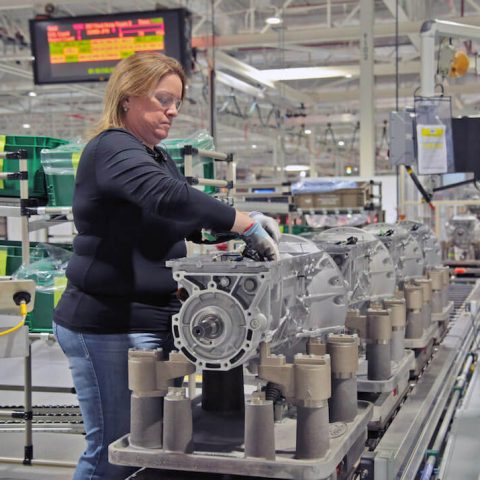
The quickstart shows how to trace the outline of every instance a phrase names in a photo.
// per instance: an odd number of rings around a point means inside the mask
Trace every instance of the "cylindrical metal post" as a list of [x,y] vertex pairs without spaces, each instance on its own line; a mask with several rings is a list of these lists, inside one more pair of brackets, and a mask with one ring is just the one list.
[[353,421],[357,414],[357,379],[356,375],[358,364],[358,339],[357,335],[329,334],[327,338],[327,351],[330,356],[331,364],[332,395],[328,401],[329,407],[329,416],[330,422],[349,422]]
[[431,279],[425,278],[417,279],[415,281],[415,285],[421,286],[422,290],[423,301],[422,312],[423,328],[428,329],[431,323],[432,305],[432,283]]
[[294,359],[295,396],[297,407],[296,454],[297,459],[311,459],[323,457],[328,450],[330,442],[329,429],[328,399],[331,395],[331,380],[330,359],[329,355],[319,356],[297,354]]
[[432,313],[442,313],[443,309],[443,274],[440,268],[436,267],[429,270],[428,272],[428,276],[432,281]]
[[449,268],[449,266],[442,267],[442,277],[443,281],[442,296],[442,304],[445,309],[448,305],[448,296],[450,280],[450,273]]
[[421,338],[423,334],[423,318],[422,314],[423,300],[423,294],[422,287],[414,285],[404,285],[404,291],[406,302],[407,315],[406,318],[406,328],[405,337],[409,339],[412,338]]
[[404,298],[392,298],[384,301],[385,309],[389,310],[392,327],[391,341],[390,345],[391,349],[391,360],[395,362],[400,362],[404,355],[405,336],[406,314],[406,303]]
[[25,356],[24,361],[24,379],[25,387],[24,392],[25,414],[26,415],[25,422],[25,435],[24,458],[23,464],[28,465],[32,464],[33,454],[33,433],[32,435],[33,427],[32,422],[33,418],[32,403],[32,368],[31,345],[29,340],[28,343],[28,355]]
[[325,355],[327,352],[327,347],[325,343],[320,339],[314,338],[309,338],[306,345],[306,353],[309,355]]
[[374,309],[367,310],[367,349],[368,369],[367,376],[369,380],[387,380],[391,375],[391,353],[390,349],[391,335],[392,330],[390,316],[388,310]]
[[163,397],[157,396],[153,396],[141,397],[132,392],[131,401],[130,435],[129,439],[130,445],[145,448],[162,448],[163,424]]
[[169,387],[167,395],[164,400],[164,425],[163,444],[164,450],[169,451],[185,453],[189,453],[193,452],[193,425],[191,404],[191,400],[186,397],[186,388]]
[[274,414],[273,409],[273,401],[265,399],[265,394],[262,392],[254,392],[250,400],[246,401],[245,412],[245,457],[264,458],[270,460],[275,460]]
[[329,431],[329,424],[328,405],[326,401],[323,407],[313,407],[297,406],[296,456],[297,459],[316,459],[321,458],[327,453],[330,444]]

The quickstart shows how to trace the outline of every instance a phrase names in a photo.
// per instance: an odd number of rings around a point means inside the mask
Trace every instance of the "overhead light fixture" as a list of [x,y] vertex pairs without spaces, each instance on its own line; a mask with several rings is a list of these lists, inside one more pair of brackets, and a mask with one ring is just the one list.
[[278,25],[283,23],[283,19],[277,14],[277,15],[269,17],[266,18],[265,21],[268,25]]
[[286,165],[284,168],[285,171],[290,172],[297,172],[306,171],[310,170],[310,166],[297,164],[293,164],[289,165]]
[[312,79],[324,78],[345,77],[352,74],[345,69],[325,67],[304,67],[300,68],[271,69],[261,70],[258,73],[264,81],[278,81],[289,80]]
[[251,148],[254,149],[258,148],[257,147],[257,145],[256,144],[252,144]]
[[31,128],[31,125],[27,123],[25,123],[21,126],[25,129],[27,129]]
[[249,84],[233,76],[217,70],[216,75],[216,80],[225,85],[232,88],[257,98],[263,99],[265,97],[264,92],[260,89]]
[[28,94],[28,96],[32,97],[36,97],[37,95],[38,94],[34,91],[30,91]]
[[340,140],[336,143],[338,143],[338,146],[344,146],[345,144],[346,143],[342,140]]
[[345,75],[345,78],[352,78],[353,75],[349,73]]
[[309,129],[305,129],[304,131],[305,135],[309,135],[313,132]]

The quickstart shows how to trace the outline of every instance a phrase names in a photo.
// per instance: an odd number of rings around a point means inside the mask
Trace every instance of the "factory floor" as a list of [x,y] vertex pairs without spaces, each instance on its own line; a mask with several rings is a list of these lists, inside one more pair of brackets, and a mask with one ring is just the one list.
[[[9,426],[2,424],[0,430],[0,480],[45,480],[66,480],[71,479],[76,462],[84,448],[84,436],[80,434],[66,433],[53,433],[33,432],[33,441],[34,459],[40,462],[61,462],[65,467],[36,465],[26,466],[22,465],[24,446],[24,433],[19,424]],[[73,387],[66,359],[56,343],[37,340],[32,343],[32,377],[34,386],[65,387]],[[22,358],[0,358],[0,385],[10,385],[14,386],[23,385],[23,368],[24,362]],[[34,392],[32,402],[34,406],[41,406],[64,405],[73,406],[78,405],[75,394]],[[23,392],[17,391],[0,390],[0,405],[9,407],[24,405]]]
[[[22,465],[24,442],[23,430],[18,425],[10,427],[3,424],[0,429],[0,480],[67,480],[71,479],[76,461],[84,448],[84,436],[77,433],[59,433],[33,432],[34,459],[40,463],[47,463],[47,465],[35,464],[28,466]],[[477,368],[461,405],[452,424],[451,433],[445,453],[445,463],[442,467],[438,478],[445,480],[461,479],[466,480],[480,480],[480,462],[477,455],[480,450],[480,437],[477,432],[480,421],[480,368]],[[72,383],[66,359],[57,344],[39,340],[32,343],[32,374],[34,386],[71,387]],[[23,358],[1,358],[0,363],[0,385],[10,385],[19,386],[23,385]],[[74,394],[33,392],[33,405],[64,405],[73,406],[78,404]],[[0,406],[23,406],[23,392],[0,390]],[[64,466],[50,466],[48,462],[57,462]],[[4,431],[6,427],[17,431]]]

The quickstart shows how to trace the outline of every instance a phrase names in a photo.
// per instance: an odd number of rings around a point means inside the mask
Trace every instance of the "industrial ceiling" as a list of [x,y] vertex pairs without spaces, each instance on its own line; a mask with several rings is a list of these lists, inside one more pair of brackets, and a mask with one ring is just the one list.
[[[216,142],[218,150],[235,152],[241,176],[255,174],[257,178],[274,176],[287,163],[312,165],[318,174],[342,175],[347,165],[356,169],[359,163],[359,121],[361,37],[360,0],[238,0],[90,1],[64,0],[50,3],[21,0],[0,1],[0,36],[4,51],[0,59],[0,132],[11,134],[44,135],[80,140],[85,129],[97,118],[101,108],[104,84],[90,83],[34,86],[28,20],[47,11],[54,16],[91,15],[127,11],[185,7],[193,13],[193,45],[197,52],[194,72],[191,78],[186,105],[171,132],[172,137],[185,137],[200,129],[209,129],[208,70],[214,66],[216,74]],[[374,7],[374,82],[376,165],[378,173],[391,171],[386,159],[388,112],[411,104],[420,83],[420,29],[423,22],[433,18],[480,25],[480,0],[372,0]],[[464,78],[444,80],[445,94],[452,95],[453,114],[472,114],[478,111],[480,99],[480,87],[474,67]],[[302,68],[327,67],[338,72],[328,77],[275,81],[259,75],[257,70]],[[476,60],[476,46],[467,40],[455,44]],[[283,19],[280,25],[268,25],[265,20],[273,15]]]

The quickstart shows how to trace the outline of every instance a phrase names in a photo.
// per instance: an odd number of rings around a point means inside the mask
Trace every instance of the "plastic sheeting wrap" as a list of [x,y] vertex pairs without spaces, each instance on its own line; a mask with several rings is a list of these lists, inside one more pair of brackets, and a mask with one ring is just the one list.
[[268,341],[273,352],[280,353],[293,348],[307,336],[317,336],[334,328],[340,329],[344,325],[347,306],[347,285],[331,257],[310,241],[291,235],[283,235],[279,246],[281,259],[275,262],[257,262],[235,253],[205,255],[169,261],[167,265],[171,267],[184,301],[179,313],[173,317],[172,325],[176,347],[184,353],[188,359],[202,369],[228,370],[243,364],[256,356],[261,342]]
[[348,180],[326,180],[322,178],[305,178],[291,185],[291,190],[293,194],[314,193],[322,193],[333,192],[340,189],[356,188],[358,185],[356,181]]
[[50,175],[59,175],[63,176],[67,175],[74,176],[76,172],[81,153],[85,145],[82,143],[70,143],[65,145],[61,145],[53,149],[43,149],[41,152],[41,161],[45,174]]
[[63,292],[65,285],[65,272],[69,261],[72,255],[72,252],[51,244],[40,244],[36,247],[44,257],[27,265],[22,265],[12,276],[17,279],[30,279],[36,282],[36,291],[41,292],[50,293]]

